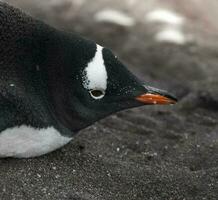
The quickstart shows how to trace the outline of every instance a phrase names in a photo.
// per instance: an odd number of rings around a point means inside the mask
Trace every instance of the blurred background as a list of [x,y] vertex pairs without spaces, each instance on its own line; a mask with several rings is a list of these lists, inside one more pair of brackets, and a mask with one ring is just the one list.
[[213,0],[208,0],[206,3],[202,0],[177,1],[173,0],[124,0],[120,1],[112,0],[96,0],[92,1],[84,0],[10,0],[3,0],[23,9],[32,15],[49,23],[50,24],[68,31],[76,31],[92,37],[92,34],[98,35],[105,34],[103,37],[111,36],[110,34],[120,33],[118,32],[127,31],[119,35],[130,36],[126,39],[132,39],[130,35],[140,36],[141,43],[145,42],[149,38],[158,41],[169,41],[169,36],[176,43],[183,44],[189,42],[197,42],[205,45],[214,44],[214,38],[217,37],[218,31],[218,25],[216,22],[218,3]]
[[109,117],[83,131],[67,146],[61,150],[37,159],[0,161],[0,189],[3,188],[0,194],[1,199],[43,199],[104,200],[108,199],[165,200],[217,200],[218,194],[218,56],[218,1],[208,0],[91,0],[2,0],[21,9],[30,15],[64,31],[75,32],[113,50],[129,68],[149,85],[160,87],[168,90],[177,95],[180,100],[178,104],[172,107],[154,106],[134,109],[122,112]]

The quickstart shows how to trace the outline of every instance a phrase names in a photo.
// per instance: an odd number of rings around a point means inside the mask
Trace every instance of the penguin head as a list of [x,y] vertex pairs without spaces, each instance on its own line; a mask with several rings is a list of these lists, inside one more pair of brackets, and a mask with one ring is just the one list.
[[64,88],[68,89],[59,92],[58,96],[65,100],[61,102],[57,100],[58,107],[63,106],[59,110],[59,115],[62,115],[61,120],[69,128],[74,131],[77,131],[88,126],[101,119],[113,113],[126,109],[144,105],[161,104],[172,104],[176,103],[176,98],[162,90],[147,86],[128,70],[125,66],[110,50],[92,42],[81,40],[82,44],[78,45],[76,52],[71,53],[71,61],[67,71],[68,81]]

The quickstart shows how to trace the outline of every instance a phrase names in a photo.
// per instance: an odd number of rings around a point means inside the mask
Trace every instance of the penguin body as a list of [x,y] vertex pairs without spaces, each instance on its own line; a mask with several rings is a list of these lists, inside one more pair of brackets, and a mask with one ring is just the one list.
[[0,157],[33,157],[42,155],[55,150],[68,143],[78,131],[111,114],[127,108],[141,106],[145,104],[171,104],[175,103],[176,99],[165,92],[146,86],[124,67],[124,66],[110,50],[99,45],[92,41],[83,38],[77,35],[60,31],[30,17],[26,15],[19,10],[4,3],[0,2]]

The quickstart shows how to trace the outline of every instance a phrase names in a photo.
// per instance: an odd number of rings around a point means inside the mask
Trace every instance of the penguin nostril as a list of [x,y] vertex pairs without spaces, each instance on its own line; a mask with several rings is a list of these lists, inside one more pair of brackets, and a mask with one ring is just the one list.
[[95,89],[94,90],[90,90],[90,95],[95,99],[100,99],[104,97],[105,93],[103,90]]

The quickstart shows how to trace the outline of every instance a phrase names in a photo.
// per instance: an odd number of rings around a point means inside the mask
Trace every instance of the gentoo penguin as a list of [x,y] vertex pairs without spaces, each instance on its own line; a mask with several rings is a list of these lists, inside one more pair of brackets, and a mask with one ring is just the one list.
[[40,156],[55,150],[68,143],[78,131],[111,114],[125,109],[150,104],[174,104],[177,100],[166,92],[150,87],[146,86],[126,68],[110,50],[101,46],[90,40],[85,39],[75,34],[62,32],[26,15],[19,10],[8,5],[8,4],[0,2],[0,118],[0,157],[14,157],[23,158]]

